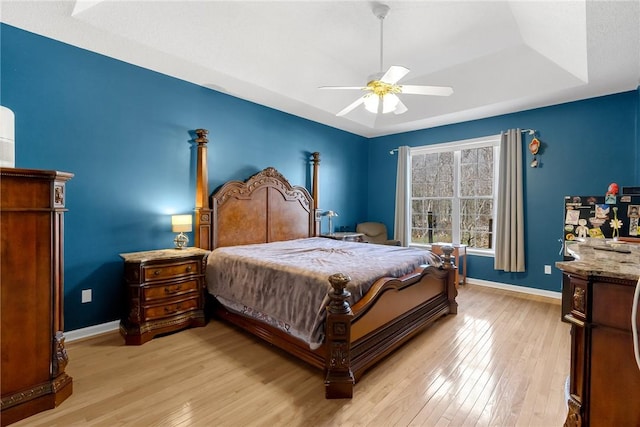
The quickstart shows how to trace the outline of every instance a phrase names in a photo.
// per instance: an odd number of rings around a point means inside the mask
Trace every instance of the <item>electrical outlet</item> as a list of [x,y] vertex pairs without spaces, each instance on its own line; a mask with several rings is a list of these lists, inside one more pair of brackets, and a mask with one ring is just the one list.
[[545,265],[544,268],[544,273],[549,275],[552,274],[551,266],[549,265]]
[[92,290],[90,289],[83,289],[81,295],[81,302],[84,303],[88,303],[92,301]]

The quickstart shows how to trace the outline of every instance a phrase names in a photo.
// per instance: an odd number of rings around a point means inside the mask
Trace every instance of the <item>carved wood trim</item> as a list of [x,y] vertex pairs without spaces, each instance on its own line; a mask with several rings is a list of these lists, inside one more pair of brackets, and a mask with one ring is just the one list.
[[564,427],[582,427],[583,423],[581,413],[581,407],[579,403],[570,398],[568,402],[568,413],[566,419],[564,423]]
[[52,376],[56,377],[64,372],[66,367],[68,363],[68,357],[66,349],[64,343],[65,340],[63,332],[57,331],[54,336],[52,342],[53,352],[54,356],[52,359]]
[[355,380],[351,367],[351,338],[350,333],[353,314],[347,300],[351,295],[345,288],[351,278],[339,272],[329,277],[329,281],[333,289],[329,294],[330,301],[327,307],[327,316],[325,329],[326,333],[326,346],[327,350],[325,388],[325,394],[327,399],[344,398],[351,398],[353,394],[353,387]]

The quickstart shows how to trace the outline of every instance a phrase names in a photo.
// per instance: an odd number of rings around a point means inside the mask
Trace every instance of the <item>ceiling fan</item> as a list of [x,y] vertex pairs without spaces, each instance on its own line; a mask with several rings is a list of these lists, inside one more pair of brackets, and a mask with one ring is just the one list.
[[359,90],[367,92],[335,115],[340,116],[345,115],[363,103],[366,110],[375,113],[389,113],[402,114],[408,110],[397,95],[404,94],[447,96],[451,95],[454,90],[450,87],[438,86],[402,85],[397,83],[411,71],[403,66],[392,66],[383,74],[383,22],[390,9],[386,4],[374,4],[373,13],[380,21],[380,72],[369,77],[369,81],[366,86],[323,86],[319,89],[352,90]]

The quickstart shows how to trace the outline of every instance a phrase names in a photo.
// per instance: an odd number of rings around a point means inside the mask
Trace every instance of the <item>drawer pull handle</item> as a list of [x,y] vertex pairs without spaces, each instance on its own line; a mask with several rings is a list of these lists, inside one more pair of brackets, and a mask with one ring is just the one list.
[[168,287],[165,287],[164,290],[165,294],[173,294],[178,292],[182,289],[182,285],[180,284],[181,285],[177,285],[172,288]]
[[173,309],[168,307],[164,307],[164,310],[165,314],[173,314],[177,312],[181,309],[181,305],[179,304],[174,307]]
[[192,266],[189,265],[188,267],[187,265],[186,272],[190,273],[192,270]]
[[156,276],[160,275],[161,271],[159,270],[155,270],[153,274]]

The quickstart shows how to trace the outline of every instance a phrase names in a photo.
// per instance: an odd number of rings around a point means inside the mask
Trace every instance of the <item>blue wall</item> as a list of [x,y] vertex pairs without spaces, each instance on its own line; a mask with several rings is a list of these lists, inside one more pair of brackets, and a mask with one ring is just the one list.
[[[380,220],[393,227],[396,158],[387,152],[400,145],[414,146],[491,135],[512,127],[535,128],[544,144],[540,169],[526,168],[528,273],[516,274],[494,272],[492,258],[469,257],[469,276],[476,278],[552,290],[560,290],[560,274],[543,275],[543,265],[559,261],[563,196],[567,194],[603,194],[611,181],[624,185],[640,185],[640,129],[639,89],[631,92],[491,118],[369,140],[33,34],[4,24],[0,25],[1,61],[0,103],[14,111],[16,116],[16,167],[54,169],[76,173],[68,185],[65,254],[65,330],[71,330],[119,319],[122,265],[118,253],[171,247],[170,213],[189,213],[194,207],[195,155],[191,141],[194,128],[209,129],[209,168],[210,190],[230,179],[243,179],[269,165],[277,168],[294,183],[310,187],[309,152],[321,151],[321,209],[332,209],[340,213],[333,225],[350,227],[362,220]],[[93,303],[80,304],[81,289],[93,288]],[[368,163],[359,160],[368,154]]]
[[[367,149],[367,139],[306,120],[11,27],[3,24],[1,30],[1,104],[13,110],[16,118],[16,167],[61,170],[74,173],[75,177],[68,183],[65,246],[65,329],[70,330],[120,319],[122,263],[118,253],[171,247],[174,235],[170,228],[170,213],[188,213],[193,210],[195,195],[195,155],[190,132],[197,128],[209,129],[209,177],[211,190],[230,179],[244,179],[267,166],[275,167],[295,184],[311,187],[308,153],[321,152],[320,184],[322,208],[338,211],[335,226],[351,225],[366,217],[366,201],[361,193],[367,173],[367,163],[353,160],[362,158]],[[81,289],[93,288],[93,303],[81,304]]]
[[371,139],[369,150],[368,211],[376,213],[378,219],[393,227],[394,219],[394,189],[396,173],[396,156],[389,155],[389,150],[402,145],[416,146],[467,139],[496,134],[509,128],[535,128],[543,144],[538,168],[527,167],[532,158],[526,147],[532,138],[526,134],[523,141],[525,157],[525,227],[527,273],[506,273],[493,270],[493,257],[470,256],[468,262],[468,275],[473,278],[556,291],[561,290],[561,273],[554,267],[552,275],[545,275],[543,267],[561,260],[559,240],[562,236],[564,196],[573,194],[586,195],[604,195],[610,182],[615,182],[621,185],[640,185],[640,136],[638,128],[640,90],[624,93],[457,124]]

